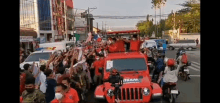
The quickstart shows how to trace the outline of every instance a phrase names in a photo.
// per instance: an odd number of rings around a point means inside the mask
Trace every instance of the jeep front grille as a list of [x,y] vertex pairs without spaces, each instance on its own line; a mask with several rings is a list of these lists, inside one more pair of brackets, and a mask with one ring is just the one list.
[[131,101],[129,100],[138,101],[142,101],[143,99],[143,94],[141,93],[142,89],[143,88],[120,88],[121,92],[121,98],[119,95],[119,99],[123,101]]

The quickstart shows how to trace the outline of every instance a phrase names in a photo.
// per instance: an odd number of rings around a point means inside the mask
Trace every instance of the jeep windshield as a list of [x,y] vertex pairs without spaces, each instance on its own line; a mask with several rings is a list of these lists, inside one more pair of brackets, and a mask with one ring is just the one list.
[[121,71],[143,71],[147,70],[147,68],[146,63],[144,58],[131,58],[127,59],[115,59],[108,61],[107,60],[106,69],[107,72],[110,71],[111,67],[115,68],[116,69],[120,72]]
[[45,52],[43,53],[35,53],[30,55],[26,58],[25,62],[28,62],[39,61],[39,59],[41,59],[48,60],[50,56],[50,54],[53,52]]

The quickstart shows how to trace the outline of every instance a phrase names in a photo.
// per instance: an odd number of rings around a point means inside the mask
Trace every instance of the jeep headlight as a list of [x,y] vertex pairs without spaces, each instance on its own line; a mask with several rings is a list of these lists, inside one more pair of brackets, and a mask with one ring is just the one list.
[[110,96],[114,96],[113,90],[111,89],[110,88],[107,92],[107,95]]
[[142,92],[144,96],[145,95],[146,96],[150,94],[150,89],[148,88],[144,88]]

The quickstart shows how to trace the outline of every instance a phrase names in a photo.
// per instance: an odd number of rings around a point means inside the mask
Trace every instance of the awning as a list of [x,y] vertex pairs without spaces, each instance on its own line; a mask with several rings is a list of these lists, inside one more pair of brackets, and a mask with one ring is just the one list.
[[37,38],[37,32],[32,29],[20,29],[20,36],[33,36],[33,38]]

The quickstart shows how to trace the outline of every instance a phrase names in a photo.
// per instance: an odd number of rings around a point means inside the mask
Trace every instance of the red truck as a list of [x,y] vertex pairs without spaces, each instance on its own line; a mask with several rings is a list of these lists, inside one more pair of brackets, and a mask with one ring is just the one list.
[[[106,56],[104,68],[100,69],[100,73],[101,72],[103,76],[103,80],[105,80],[109,78],[110,74],[110,68],[116,68],[117,70],[123,78],[123,84],[120,88],[121,94],[120,92],[121,97],[119,97],[120,103],[146,103],[156,99],[162,100],[162,90],[158,84],[151,82],[151,79],[149,71],[149,67],[147,61],[147,55],[145,55],[140,52],[123,52],[119,53],[111,53]],[[97,102],[104,101],[110,103],[114,103],[115,101],[115,97],[110,95],[108,91],[113,91],[115,88],[111,86],[111,83],[107,82],[103,82],[103,84],[98,86],[95,90],[94,94],[97,101]]]

